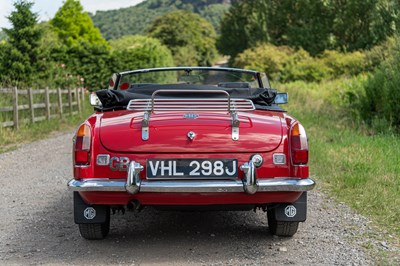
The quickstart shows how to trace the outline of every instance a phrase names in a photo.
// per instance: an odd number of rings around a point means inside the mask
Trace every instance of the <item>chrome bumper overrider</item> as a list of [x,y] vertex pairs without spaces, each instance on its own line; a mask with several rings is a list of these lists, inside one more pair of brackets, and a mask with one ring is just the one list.
[[292,178],[288,177],[282,178],[257,179],[256,174],[256,170],[252,161],[246,163],[240,167],[245,174],[245,179],[241,180],[204,180],[198,181],[193,180],[153,181],[140,179],[140,173],[144,168],[138,163],[132,161],[129,166],[127,179],[111,179],[103,178],[95,179],[91,178],[78,180],[74,179],[68,183],[69,190],[76,191],[98,191],[121,192],[127,192],[133,194],[141,192],[200,193],[225,192],[245,192],[249,194],[253,194],[257,192],[299,192],[312,190],[316,183],[311,179]]

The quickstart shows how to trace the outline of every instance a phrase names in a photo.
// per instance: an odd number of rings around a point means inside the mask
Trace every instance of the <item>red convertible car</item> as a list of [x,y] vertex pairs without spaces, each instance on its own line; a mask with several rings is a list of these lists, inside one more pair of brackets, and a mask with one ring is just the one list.
[[290,237],[297,232],[299,222],[306,221],[307,192],[316,185],[309,177],[307,137],[303,126],[277,104],[287,103],[288,95],[272,89],[265,74],[254,71],[228,68],[192,67],[175,67],[134,70],[114,74],[110,80],[108,89],[98,91],[90,96],[96,112],[80,125],[73,140],[73,161],[74,177],[68,184],[69,190],[74,191],[74,218],[82,236],[87,239],[102,239],[109,233],[111,212],[118,210],[139,210],[147,205],[161,209],[184,210],[248,210],[261,209],[267,213],[268,225],[271,234]]

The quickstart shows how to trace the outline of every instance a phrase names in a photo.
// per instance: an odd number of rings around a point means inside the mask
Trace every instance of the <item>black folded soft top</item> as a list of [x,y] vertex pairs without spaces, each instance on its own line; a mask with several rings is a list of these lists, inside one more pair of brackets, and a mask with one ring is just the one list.
[[225,96],[213,93],[207,93],[195,94],[191,92],[187,92],[187,90],[220,90],[222,89],[230,94],[231,98],[249,99],[253,102],[256,108],[261,110],[284,111],[280,106],[274,104],[274,100],[278,91],[266,88],[261,88],[249,90],[245,88],[216,88],[215,86],[207,85],[179,84],[149,84],[138,87],[134,87],[127,90],[114,90],[106,89],[97,91],[96,93],[102,104],[102,108],[95,108],[99,111],[117,110],[126,109],[127,106],[130,100],[137,99],[150,99],[153,93],[158,90],[182,90],[182,93],[174,93],[170,95],[164,93],[156,96],[159,98],[167,98],[171,97],[176,98],[220,98]]

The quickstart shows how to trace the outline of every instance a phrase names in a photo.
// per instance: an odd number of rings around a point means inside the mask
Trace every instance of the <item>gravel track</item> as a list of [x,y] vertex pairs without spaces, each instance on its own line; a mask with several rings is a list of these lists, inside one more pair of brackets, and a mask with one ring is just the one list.
[[1,201],[0,206],[0,265],[45,264],[55,265],[74,264],[94,265],[115,264],[146,265],[151,264],[174,265],[200,264],[211,265],[287,265],[366,265],[375,264],[371,257],[363,251],[362,244],[369,241],[363,236],[369,232],[368,220],[354,213],[344,205],[335,203],[317,190],[309,193],[309,205],[308,220],[300,225],[298,233],[292,238],[280,238],[269,234],[266,214],[260,211],[254,212],[160,212],[147,207],[140,213],[127,213],[123,215],[111,215],[111,234],[103,241],[87,241],[80,237],[77,226],[73,222],[72,192],[67,191],[66,183],[72,177],[71,154],[72,146],[70,133],[62,133],[45,140],[25,145],[14,151],[0,154]]

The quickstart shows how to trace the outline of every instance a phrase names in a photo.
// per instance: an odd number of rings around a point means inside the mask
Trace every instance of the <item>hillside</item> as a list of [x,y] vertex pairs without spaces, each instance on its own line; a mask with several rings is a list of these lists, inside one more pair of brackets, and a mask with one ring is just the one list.
[[220,20],[229,7],[231,0],[200,0],[196,1],[188,0],[147,0],[135,6],[115,10],[101,11],[97,11],[95,15],[91,15],[95,26],[99,28],[103,36],[107,39],[115,39],[125,35],[143,34],[155,19],[169,12],[176,10],[187,10],[196,13],[200,15],[212,23],[218,33]]

